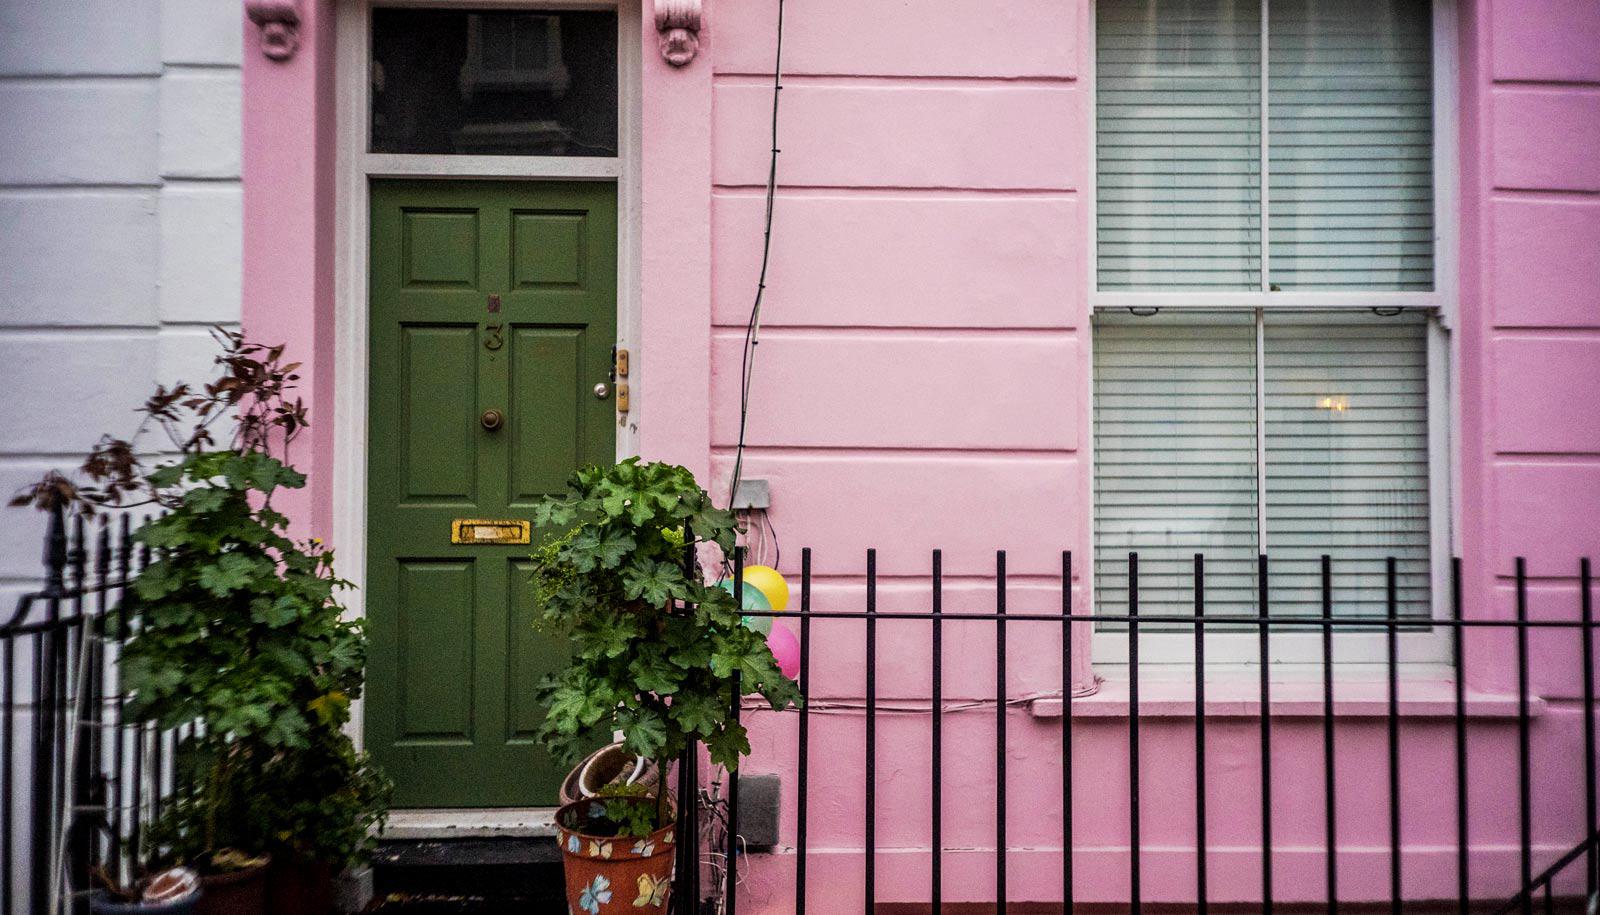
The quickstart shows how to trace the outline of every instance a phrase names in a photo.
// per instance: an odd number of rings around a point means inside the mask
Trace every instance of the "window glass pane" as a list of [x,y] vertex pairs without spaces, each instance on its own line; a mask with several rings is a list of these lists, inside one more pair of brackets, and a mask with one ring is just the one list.
[[1097,4],[1097,282],[1100,289],[1260,289],[1260,8],[1257,0],[1101,0]]
[[371,151],[385,153],[616,156],[618,140],[617,19],[615,11],[529,12],[379,8],[372,10]]
[[1431,13],[1427,0],[1271,0],[1269,11],[1269,280],[1282,289],[1428,290],[1433,287]]
[[1387,318],[1364,315],[1288,315],[1268,311],[1265,323],[1264,402],[1266,419],[1267,549],[1272,561],[1271,596],[1274,614],[1320,614],[1320,555],[1332,556],[1337,614],[1382,616],[1386,611],[1386,556],[1397,557],[1399,610],[1402,615],[1430,616],[1430,545],[1426,320],[1412,313]]
[[1199,314],[1164,312],[1146,319],[1116,312],[1097,315],[1094,332],[1095,574],[1097,613],[1127,614],[1127,554],[1136,550],[1140,557],[1140,612],[1151,614],[1186,614],[1192,612],[1192,557],[1197,551],[1206,554],[1207,610],[1248,613],[1254,605],[1254,567],[1258,550],[1255,328],[1252,312]]

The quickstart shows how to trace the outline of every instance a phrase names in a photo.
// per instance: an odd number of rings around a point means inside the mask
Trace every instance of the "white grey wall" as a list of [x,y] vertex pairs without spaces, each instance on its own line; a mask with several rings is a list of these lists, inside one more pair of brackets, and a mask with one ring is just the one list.
[[[104,432],[130,435],[136,422],[131,412],[157,380],[204,378],[212,353],[207,327],[239,321],[241,272],[240,59],[244,25],[239,0],[0,0],[0,495],[54,467],[66,469]],[[16,509],[0,512],[0,620],[10,614],[14,595],[37,579],[40,519]]]

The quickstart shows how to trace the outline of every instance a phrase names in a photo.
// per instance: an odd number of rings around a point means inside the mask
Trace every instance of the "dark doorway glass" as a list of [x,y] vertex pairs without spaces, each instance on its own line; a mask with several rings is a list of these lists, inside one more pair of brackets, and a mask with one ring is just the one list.
[[371,115],[370,150],[381,153],[573,156],[617,156],[618,137],[617,18],[615,11],[446,10],[378,7],[372,12]]

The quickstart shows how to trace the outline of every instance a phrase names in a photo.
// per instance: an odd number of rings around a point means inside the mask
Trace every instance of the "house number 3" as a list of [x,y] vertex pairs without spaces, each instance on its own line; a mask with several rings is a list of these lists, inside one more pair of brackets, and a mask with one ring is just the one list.
[[484,346],[487,350],[494,351],[499,350],[503,345],[503,339],[502,334],[503,324],[496,323],[487,325],[486,329],[487,333]]

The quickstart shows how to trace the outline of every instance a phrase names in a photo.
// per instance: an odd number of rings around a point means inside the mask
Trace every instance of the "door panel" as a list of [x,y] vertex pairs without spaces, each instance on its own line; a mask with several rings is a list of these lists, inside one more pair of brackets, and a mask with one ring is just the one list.
[[609,368],[598,371],[585,363],[586,331],[575,328],[547,328],[521,327],[511,337],[512,418],[509,437],[512,451],[508,464],[511,505],[526,506],[544,494],[558,490],[581,457],[581,443],[585,436],[583,401],[573,398],[583,380],[595,376],[608,377]]
[[471,561],[434,561],[400,560],[396,565],[400,585],[396,597],[396,621],[399,628],[399,696],[397,739],[402,744],[469,744],[473,738],[471,672],[473,660],[472,641],[459,638],[458,633],[471,631],[474,614],[474,569]]
[[[397,784],[397,807],[553,805],[562,772],[532,739],[543,713],[531,697],[539,678],[564,663],[567,647],[533,631],[534,601],[528,581],[530,545],[453,544],[450,523],[458,519],[525,519],[531,503],[557,491],[575,466],[615,459],[613,401],[595,397],[594,385],[608,382],[615,335],[616,213],[614,185],[602,182],[374,182],[371,194],[367,608],[371,638],[365,726],[368,746]],[[489,409],[502,415],[498,429],[482,422]]]
[[399,392],[403,398],[399,419],[404,452],[402,496],[407,504],[425,503],[468,505],[476,501],[476,460],[437,460],[440,452],[474,455],[480,442],[473,429],[477,377],[478,329],[475,324],[449,326],[429,325],[402,325]]

